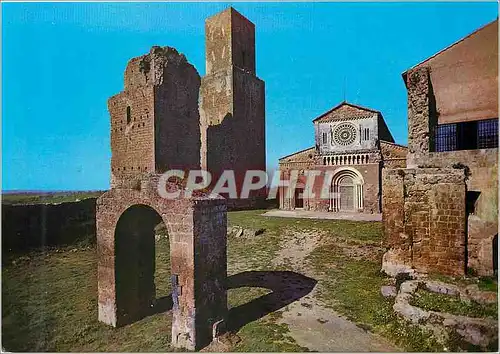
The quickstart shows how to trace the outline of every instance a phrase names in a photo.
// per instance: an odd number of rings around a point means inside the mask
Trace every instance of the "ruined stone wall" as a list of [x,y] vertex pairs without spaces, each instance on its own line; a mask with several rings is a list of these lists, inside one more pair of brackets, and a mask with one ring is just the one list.
[[[175,347],[196,350],[208,344],[206,339],[211,336],[213,322],[222,319],[226,315],[225,302],[226,295],[224,284],[226,277],[226,239],[225,202],[222,198],[201,194],[188,198],[164,199],[157,192],[160,175],[151,174],[142,180],[140,189],[114,188],[104,194],[97,201],[97,231],[98,275],[99,292],[98,297],[99,321],[115,326],[121,326],[148,315],[154,305],[154,288],[153,277],[154,269],[151,265],[151,246],[154,250],[154,228],[159,220],[163,221],[167,228],[170,242],[173,308],[172,341]],[[179,190],[179,186],[166,185],[170,192]],[[202,308],[206,302],[214,306],[208,309]],[[139,212],[129,213],[133,210]]]
[[[480,195],[475,202],[473,212],[468,211],[468,215],[464,217],[464,221],[467,225],[467,249],[468,259],[467,266],[481,275],[493,275],[493,238],[497,235],[498,221],[498,149],[489,149],[467,150],[444,152],[432,152],[434,127],[438,124],[438,120],[440,116],[435,97],[446,88],[435,89],[429,67],[422,66],[409,71],[407,75],[409,130],[409,144],[408,167],[448,168],[462,166],[468,171],[467,184],[467,191],[470,199],[474,191]],[[464,206],[467,200],[463,199]]]
[[430,80],[429,71],[427,67],[423,67],[408,71],[406,78],[406,84],[408,92],[408,144],[407,167],[412,168],[417,167],[417,160],[427,156],[433,143],[433,137],[434,127],[437,123],[434,107],[432,87]]
[[[108,102],[108,108],[111,118],[111,147],[112,151],[111,164],[111,186],[116,185],[120,180],[145,172],[151,172],[155,170],[154,147],[154,90],[153,86],[146,86],[125,91],[110,98]],[[130,120],[127,120],[127,111],[129,111]]]
[[480,194],[474,204],[473,209],[467,217],[468,231],[468,267],[481,275],[493,275],[493,237],[498,234],[498,149],[481,149],[479,150],[468,150],[434,153],[430,153],[424,158],[416,160],[420,165],[442,167],[463,166],[468,170],[467,187],[468,192],[476,192]]
[[[467,170],[467,194],[469,198],[479,195],[471,210],[466,210],[468,214],[463,217],[467,227],[467,244],[463,251],[468,253],[466,266],[481,275],[493,275],[493,241],[497,234],[498,222],[498,179],[497,175],[498,163],[498,149],[467,150],[444,152],[432,152],[434,127],[439,123],[444,123],[497,117],[497,65],[491,66],[497,59],[498,55],[495,50],[494,60],[485,59],[492,47],[483,45],[497,35],[491,31],[493,24],[475,34],[407,73],[409,129],[409,146],[408,165],[412,167],[427,167],[446,168],[462,166]],[[461,76],[453,75],[457,60],[466,60],[460,68]],[[456,99],[465,92],[469,92],[464,99]],[[488,61],[486,66],[477,65],[484,60]],[[476,50],[469,50],[476,45],[480,45]],[[467,200],[463,200],[464,208]],[[475,97],[478,93],[482,98]],[[471,60],[474,56],[478,60]]]
[[196,201],[193,217],[195,221],[194,227],[195,241],[194,284],[197,294],[206,294],[207,296],[197,296],[195,302],[197,322],[200,326],[195,329],[200,343],[210,343],[212,339],[212,328],[218,321],[227,320],[227,283],[227,254],[226,250],[227,226],[227,206],[223,203],[215,203],[211,200]]
[[[98,199],[96,216],[98,263],[98,298],[99,320],[113,326],[125,325],[151,314],[157,303],[154,279],[154,256],[155,226],[163,220],[169,233],[173,308],[172,343],[174,347],[197,351],[211,342],[213,324],[225,318],[227,311],[226,286],[226,204],[221,197],[198,192],[192,197],[163,198],[158,191],[161,173],[170,169],[200,169],[201,134],[198,101],[200,90],[200,78],[195,68],[172,47],[152,47],[150,53],[131,60],[125,70],[125,90],[110,99],[112,167],[113,172],[111,189]],[[181,183],[167,182],[165,186],[169,192],[179,191],[185,193]]]
[[2,205],[2,254],[22,252],[37,248],[65,246],[81,242],[95,243],[95,220],[96,198],[89,198],[76,202],[68,202],[56,204]]
[[200,133],[200,119],[198,105],[200,82],[200,77],[195,67],[188,63],[184,55],[180,55],[171,47],[162,48],[156,47],[153,53],[160,59],[154,59],[162,78],[161,84],[155,87],[155,144],[156,172],[160,173],[170,169],[192,170],[200,168],[200,150],[201,146]]
[[385,232],[384,242],[388,248],[383,260],[382,269],[388,273],[394,275],[401,271],[412,268],[420,272],[437,272],[452,275],[464,275],[466,264],[465,244],[466,240],[465,207],[466,186],[464,169],[448,169],[427,168],[423,169],[383,169],[383,185],[384,191],[382,199],[383,217]]
[[124,180],[136,177],[144,173],[163,172],[168,169],[197,169],[200,165],[200,136],[198,102],[200,79],[194,67],[188,63],[185,57],[172,48],[152,47],[150,53],[130,60],[125,71],[124,84],[124,91],[110,98],[108,104],[111,120],[111,148],[112,152],[111,165],[111,186],[117,185]]

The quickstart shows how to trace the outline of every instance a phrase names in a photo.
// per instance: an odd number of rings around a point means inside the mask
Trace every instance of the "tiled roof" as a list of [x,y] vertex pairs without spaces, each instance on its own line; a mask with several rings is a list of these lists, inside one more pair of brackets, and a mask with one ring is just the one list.
[[319,122],[327,122],[337,120],[357,119],[370,117],[374,114],[379,114],[380,112],[375,110],[364,107],[350,103],[344,101],[330,110],[313,120],[314,123]]
[[[299,158],[303,157],[302,158],[307,156],[308,159],[309,155],[309,154],[313,154],[315,153],[315,147],[311,147],[291,154],[290,154],[279,159],[280,163],[283,160],[293,157]],[[303,155],[305,156],[300,156]],[[306,153],[310,153],[308,154]]]

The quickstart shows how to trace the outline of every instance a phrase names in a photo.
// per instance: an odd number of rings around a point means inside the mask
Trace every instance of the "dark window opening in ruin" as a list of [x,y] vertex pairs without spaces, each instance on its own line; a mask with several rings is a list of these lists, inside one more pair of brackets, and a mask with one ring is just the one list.
[[130,106],[127,106],[126,115],[127,113],[127,123],[128,125],[131,121],[131,110]]
[[490,148],[498,148],[498,118],[495,119],[491,119],[471,122],[464,122],[438,125],[435,129],[435,142],[434,151],[438,152],[462,150],[466,150]]
[[326,144],[327,142],[327,133],[323,133],[323,144]]
[[466,213],[469,214],[474,214],[477,201],[481,192],[475,191],[467,191],[466,198]]

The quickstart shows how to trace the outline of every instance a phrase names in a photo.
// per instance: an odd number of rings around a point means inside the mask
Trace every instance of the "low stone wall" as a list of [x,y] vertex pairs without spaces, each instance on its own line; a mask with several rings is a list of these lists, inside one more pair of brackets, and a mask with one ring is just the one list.
[[384,256],[382,268],[387,274],[394,275],[400,272],[409,272],[413,269],[422,273],[437,272],[452,275],[459,275],[465,272],[466,259],[465,238],[466,232],[465,199],[466,187],[464,169],[415,168],[417,169],[396,169],[383,171],[383,220],[385,231],[385,244],[388,250]]
[[2,205],[2,253],[19,252],[42,247],[49,247],[73,244],[79,241],[89,241],[95,244],[96,236],[95,216],[96,208],[96,198],[89,198],[76,202],[69,202],[57,204],[4,205]]
[[[456,219],[457,210],[450,214],[451,209],[447,208],[447,203],[441,203],[433,201],[424,195],[413,194],[417,196],[416,203],[410,202],[408,196],[403,196],[403,189],[407,192],[413,188],[408,185],[408,176],[414,174],[410,171],[440,171],[431,173],[443,174],[443,171],[463,171],[465,175],[466,193],[465,197],[451,199],[456,204],[465,205],[465,215],[463,221],[466,233],[466,247],[463,252],[467,257],[463,269],[467,268],[475,274],[487,276],[493,275],[496,269],[498,224],[498,155],[498,149],[481,149],[433,153],[428,153],[414,161],[420,167],[413,169],[400,169],[390,170],[384,169],[383,188],[384,222],[386,229],[386,235],[387,245],[390,249],[386,257],[391,259],[400,265],[408,266],[407,260],[412,259],[411,255],[410,244],[414,242],[405,230],[426,222],[427,219],[417,220],[423,209],[427,208],[430,210],[445,209],[437,212],[443,218],[437,219],[438,225]],[[436,246],[440,247],[445,245],[447,241],[439,233],[429,234],[434,238],[441,238]],[[412,203],[414,218],[407,214],[403,206]],[[426,268],[434,268],[430,262]],[[443,188],[441,193],[446,193],[447,188]],[[446,271],[446,273],[453,274],[454,272]],[[400,235],[407,235],[406,239]],[[459,225],[460,231],[463,225]],[[442,271],[437,267],[436,271]],[[432,252],[439,250],[435,248]]]
[[479,347],[483,350],[488,350],[494,342],[498,343],[498,320],[491,318],[475,318],[442,312],[432,311],[427,311],[419,307],[411,305],[410,303],[416,292],[420,288],[426,289],[427,291],[459,297],[461,301],[467,302],[474,301],[478,303],[488,304],[497,302],[496,293],[478,290],[477,285],[473,285],[466,288],[462,289],[454,285],[436,281],[424,280],[412,280],[402,283],[393,306],[393,310],[398,314],[415,324],[432,331],[437,336],[438,340],[446,343],[452,332],[466,342]]

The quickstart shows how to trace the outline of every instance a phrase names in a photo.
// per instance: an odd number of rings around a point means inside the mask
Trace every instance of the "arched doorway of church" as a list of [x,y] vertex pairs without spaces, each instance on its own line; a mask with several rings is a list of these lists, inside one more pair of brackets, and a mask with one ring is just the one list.
[[304,189],[300,187],[297,187],[295,190],[294,201],[295,199],[295,208],[298,209],[302,209],[304,206],[304,202],[303,197]]
[[363,178],[359,172],[353,168],[345,168],[336,172],[332,180],[330,200],[330,210],[336,212],[360,212],[363,208]]

